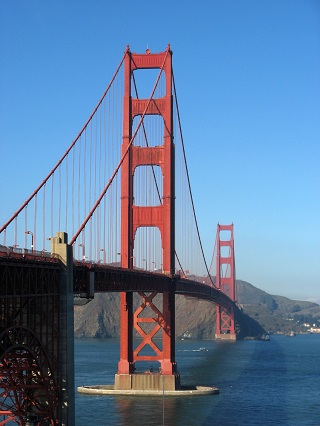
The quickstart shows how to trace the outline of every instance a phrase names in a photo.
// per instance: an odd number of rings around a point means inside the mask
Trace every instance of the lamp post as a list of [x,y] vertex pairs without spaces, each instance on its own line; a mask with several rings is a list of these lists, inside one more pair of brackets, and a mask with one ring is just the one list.
[[27,230],[26,232],[25,230],[25,234],[30,234],[31,236],[31,249],[33,253],[34,247],[34,235],[32,231]]
[[147,272],[147,259],[142,259],[144,263],[145,261],[146,263],[145,269]]
[[103,247],[102,249],[101,247],[100,252],[103,252],[103,263],[106,264],[106,251]]
[[85,261],[85,257],[86,259],[85,254],[85,248],[84,244],[80,243],[82,244],[79,244],[79,247],[82,247],[82,257],[84,263]]
[[152,263],[154,266],[154,271],[156,271],[156,263],[154,260]]

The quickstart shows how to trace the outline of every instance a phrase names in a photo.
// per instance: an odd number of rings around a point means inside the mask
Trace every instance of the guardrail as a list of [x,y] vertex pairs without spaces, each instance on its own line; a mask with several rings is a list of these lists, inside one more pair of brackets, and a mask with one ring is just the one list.
[[6,246],[0,245],[0,257],[4,258],[19,259],[34,260],[38,261],[43,260],[47,261],[56,262],[60,260],[60,256],[46,251],[38,251],[30,249],[20,248],[15,247],[11,246]]

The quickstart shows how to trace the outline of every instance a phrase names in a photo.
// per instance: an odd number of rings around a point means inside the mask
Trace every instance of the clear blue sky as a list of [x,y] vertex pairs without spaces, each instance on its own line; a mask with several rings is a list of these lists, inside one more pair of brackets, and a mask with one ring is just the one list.
[[173,51],[174,70],[191,179],[200,228],[207,257],[211,258],[217,223],[235,223],[235,235],[237,278],[245,280],[270,293],[303,300],[320,299],[320,48],[320,2],[316,0],[259,0],[154,1],[56,0],[40,1],[2,0],[0,4],[0,50],[1,54],[0,85],[1,100],[0,111],[1,176],[0,183],[0,223],[4,222],[32,191],[66,149],[86,120],[106,87],[128,44],[133,52],[144,52],[148,46],[153,52],[164,51],[169,42]]

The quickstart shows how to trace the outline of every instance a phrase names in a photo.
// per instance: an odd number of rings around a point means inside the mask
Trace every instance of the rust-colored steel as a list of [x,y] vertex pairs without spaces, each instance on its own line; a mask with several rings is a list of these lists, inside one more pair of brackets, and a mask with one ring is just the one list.
[[[0,385],[1,391],[0,424],[5,424],[7,418],[14,418],[18,422],[29,412],[35,413],[49,424],[58,424],[59,366],[59,327],[60,315],[59,300],[60,270],[59,265],[51,262],[45,263],[45,259],[41,258],[41,263],[21,257],[20,259],[11,257],[6,258],[2,256],[0,266],[0,281],[1,285],[0,302],[0,320],[1,324],[0,335]],[[3,414],[10,411],[12,414]]]
[[[169,46],[166,51],[156,54],[138,54],[128,51],[125,61],[124,103],[122,152],[127,154],[123,162],[121,172],[121,267],[132,269],[134,241],[136,232],[139,227],[157,227],[160,231],[162,241],[163,257],[163,271],[170,276],[174,275],[174,251],[175,247],[174,234],[174,155],[173,132],[172,79],[172,53]],[[175,311],[174,292],[170,289],[163,292],[161,307],[155,305],[156,292],[150,295],[140,292],[142,303],[134,313],[132,294],[128,293],[121,293],[120,300],[120,360],[118,366],[118,374],[128,374],[134,372],[134,362],[144,360],[159,361],[162,374],[174,374],[176,370],[174,347],[174,339]],[[133,204],[133,180],[136,167],[145,165],[161,166],[163,178],[163,196],[162,203],[158,206],[137,206]],[[165,73],[166,81],[166,92],[164,97],[159,99],[136,99],[131,97],[131,76],[135,69],[159,69]],[[162,115],[164,126],[164,140],[162,146],[152,147],[143,147],[135,146],[132,138],[134,117],[140,115],[143,119],[145,115]],[[132,338],[134,328],[142,339],[141,343],[134,351]],[[153,338],[158,332],[162,333],[162,349],[154,343]],[[139,354],[147,345],[154,351],[154,355],[148,356]],[[142,323],[149,323],[148,331],[143,330]],[[147,318],[144,311],[148,309],[152,317]]]
[[[235,269],[234,246],[234,228],[233,224],[229,225],[222,225],[218,224],[217,228],[216,251],[217,249],[216,264],[216,287],[225,294],[233,301],[235,301]],[[235,331],[234,310],[233,306],[227,307],[216,305],[216,335],[226,334],[235,335]],[[229,238],[225,239],[221,239],[221,231],[227,231],[229,234]],[[224,254],[221,250],[225,250]]]
[[0,258],[0,426],[8,423],[23,424],[23,417],[30,416],[39,420],[40,424],[53,425],[62,424],[63,419],[61,398],[60,397],[62,384],[61,367],[61,340],[60,336],[61,314],[61,276],[62,266],[57,258],[37,256],[35,251],[31,254],[11,253],[2,251]]
[[218,304],[227,309],[232,308],[237,309],[236,305],[223,293],[215,287],[209,286],[200,282],[189,279],[182,278],[180,275],[170,276],[163,274],[134,269],[126,269],[97,263],[83,262],[74,262],[74,269],[73,273],[74,283],[74,294],[76,298],[89,299],[93,298],[94,292],[129,292],[160,293],[174,290],[174,293],[205,300]]

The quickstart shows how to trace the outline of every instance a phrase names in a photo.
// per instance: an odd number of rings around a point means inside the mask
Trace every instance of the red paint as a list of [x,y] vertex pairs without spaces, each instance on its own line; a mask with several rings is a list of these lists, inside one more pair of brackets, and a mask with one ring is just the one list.
[[[234,228],[233,224],[229,225],[222,225],[218,224],[217,229],[217,237],[216,242],[217,246],[216,267],[216,287],[224,293],[233,301],[235,301],[235,269],[234,246]],[[216,307],[216,334],[235,334],[234,312],[232,307],[227,309],[218,305]],[[221,240],[221,231],[227,231],[231,238]],[[222,253],[222,247],[226,247],[226,253]]]
[[[121,268],[133,269],[133,256],[134,240],[136,232],[139,227],[157,227],[160,231],[162,241],[164,273],[170,276],[174,276],[174,251],[175,247],[174,234],[174,155],[173,132],[172,77],[172,53],[168,45],[166,52],[151,54],[149,50],[146,54],[136,54],[128,51],[124,62],[125,66],[124,77],[124,101],[122,154],[127,153],[122,165],[121,188]],[[157,293],[146,295],[141,292],[141,303],[139,308],[133,313],[132,295],[122,292],[120,302],[120,360],[118,366],[118,374],[128,374],[134,372],[134,362],[139,361],[159,361],[162,374],[172,374],[176,372],[174,336],[175,338],[175,304],[174,291],[163,291],[163,305],[161,309],[155,305],[153,300]],[[160,206],[134,206],[133,201],[133,185],[135,168],[146,165],[161,166],[163,178],[163,198]],[[133,71],[137,69],[154,69],[163,69],[166,79],[166,95],[160,99],[136,99],[131,97],[131,76]],[[162,146],[152,147],[140,147],[134,145],[133,120],[136,115],[140,115],[142,121],[145,116],[150,114],[162,116],[164,125],[164,138]],[[137,331],[142,340],[138,347],[133,350],[133,328]],[[140,355],[141,350],[148,345],[154,350],[154,356],[144,356]],[[154,335],[160,331],[162,338],[161,349],[153,340]],[[147,318],[139,316],[146,307],[151,308],[152,317]],[[155,324],[152,329],[144,332],[141,325],[143,323]]]

